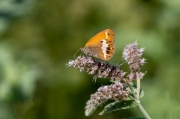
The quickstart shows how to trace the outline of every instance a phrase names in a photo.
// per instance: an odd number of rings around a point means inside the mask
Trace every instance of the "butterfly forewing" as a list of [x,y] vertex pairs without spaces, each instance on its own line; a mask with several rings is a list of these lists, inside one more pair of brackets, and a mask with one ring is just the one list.
[[105,60],[109,60],[113,55],[115,50],[114,45],[114,33],[111,29],[108,29],[104,30],[100,32],[93,37],[86,43],[85,47],[81,49],[85,54],[98,58]]
[[92,45],[92,46],[96,45],[100,43],[100,40],[106,39],[111,41],[114,42],[114,33],[111,29],[107,29],[105,30],[104,30],[100,32],[94,36],[86,43],[85,47],[88,47]]

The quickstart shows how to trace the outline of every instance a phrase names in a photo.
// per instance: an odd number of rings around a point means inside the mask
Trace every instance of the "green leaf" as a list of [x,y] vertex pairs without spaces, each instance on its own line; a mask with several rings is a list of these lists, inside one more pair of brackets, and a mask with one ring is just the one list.
[[143,90],[141,88],[140,91],[140,97],[141,99],[144,95],[145,94]]
[[136,107],[138,104],[133,100],[124,100],[126,101],[122,100],[124,101],[116,101],[105,106],[103,111],[98,114],[101,115],[108,113],[112,113],[110,112],[115,111],[123,109],[128,109],[134,107]]
[[[137,94],[137,87],[134,83],[130,83],[130,84],[132,87],[135,93]],[[144,95],[145,94],[143,90],[141,88],[140,90],[140,94],[139,95],[141,99]]]

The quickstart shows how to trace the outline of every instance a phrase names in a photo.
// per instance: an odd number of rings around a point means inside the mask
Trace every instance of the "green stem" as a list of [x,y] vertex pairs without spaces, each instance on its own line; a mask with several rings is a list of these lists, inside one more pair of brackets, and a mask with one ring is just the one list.
[[143,107],[140,102],[140,80],[141,80],[138,76],[137,78],[137,99],[136,99],[138,103],[138,107],[143,115],[144,115],[146,119],[151,119],[151,118],[144,108]]
[[145,117],[147,119],[151,119],[151,118],[147,112],[146,111],[141,104],[140,102],[138,106],[138,107],[141,112]]

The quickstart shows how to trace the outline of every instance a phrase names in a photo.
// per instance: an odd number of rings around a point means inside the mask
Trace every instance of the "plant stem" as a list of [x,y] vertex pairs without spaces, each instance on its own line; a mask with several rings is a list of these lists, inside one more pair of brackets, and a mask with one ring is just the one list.
[[147,112],[146,111],[141,104],[140,102],[138,105],[138,107],[142,113],[144,115],[146,119],[151,119],[151,118]]
[[138,107],[143,115],[144,115],[146,119],[151,119],[151,118],[144,108],[143,107],[140,102],[140,79],[141,78],[137,77],[137,95]]
[[137,77],[137,101],[141,102],[140,101],[140,97],[139,99],[140,93],[140,79],[141,78]]

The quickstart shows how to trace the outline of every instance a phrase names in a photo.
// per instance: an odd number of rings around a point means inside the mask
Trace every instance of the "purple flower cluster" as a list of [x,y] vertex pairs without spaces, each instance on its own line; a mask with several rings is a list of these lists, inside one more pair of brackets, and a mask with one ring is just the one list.
[[134,73],[131,72],[127,77],[126,81],[129,82],[133,81],[131,80],[142,79],[145,74],[146,73],[138,72],[132,72]]
[[93,75],[94,75],[94,78],[108,78],[114,81],[114,80],[119,81],[120,81],[125,74],[126,73],[119,69],[119,66],[114,66],[106,62],[102,61],[99,60],[99,61],[87,56],[88,57],[82,56],[78,56],[75,60],[69,61],[70,62],[66,65],[68,66],[72,66],[76,68],[80,69],[80,71],[86,71],[88,74]]
[[144,48],[142,48],[138,49],[137,45],[139,44],[136,42],[131,44],[126,45],[126,47],[124,49],[123,54],[123,58],[125,59],[129,66],[132,72],[133,71],[140,71],[140,67],[144,65],[145,63],[145,58],[142,58],[142,55],[144,51]]
[[128,96],[129,92],[128,90],[123,88],[123,84],[119,82],[118,83],[109,85],[110,86],[103,86],[99,88],[97,92],[91,95],[90,100],[87,101],[85,109],[85,115],[88,116],[92,114],[97,108],[98,107],[100,106],[108,100],[121,100],[121,99],[125,100]]

